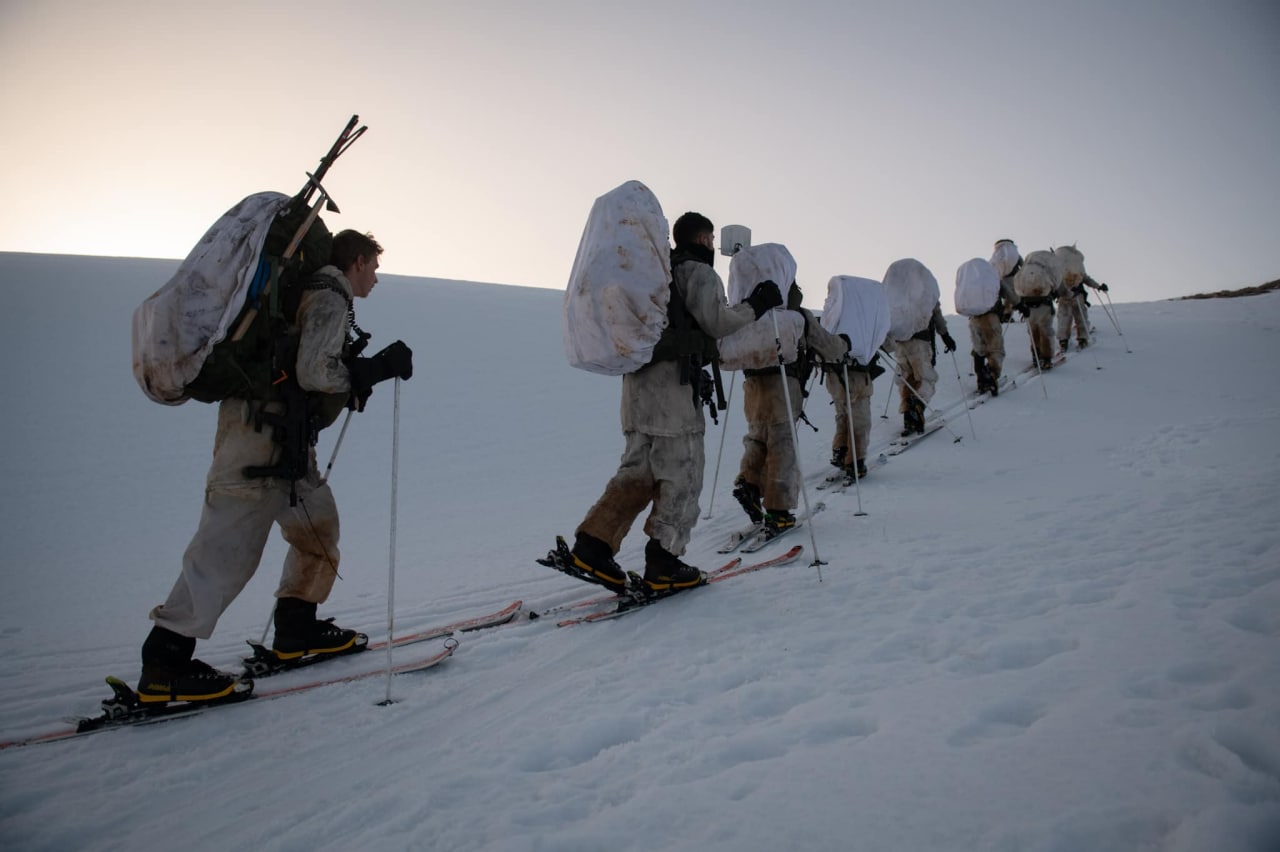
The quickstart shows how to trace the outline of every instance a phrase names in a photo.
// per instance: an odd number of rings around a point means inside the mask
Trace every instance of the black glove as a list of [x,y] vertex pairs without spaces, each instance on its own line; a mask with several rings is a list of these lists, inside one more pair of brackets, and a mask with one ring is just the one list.
[[1098,286],[1098,289],[1104,292],[1108,292],[1110,287],[1105,283],[1103,283]]
[[782,296],[777,284],[771,280],[766,280],[756,285],[756,286],[744,301],[752,307],[757,321],[766,312],[772,308],[777,307],[783,304]]
[[842,333],[837,336],[845,343],[846,349],[846,354],[850,353],[852,348],[851,338],[846,334]]
[[385,365],[387,373],[387,378],[397,377],[403,380],[409,380],[413,375],[412,358],[412,351],[403,341],[397,340],[374,355],[371,360],[378,361]]
[[956,348],[956,344],[953,338],[948,333],[942,333],[941,335],[944,345],[944,351],[948,353],[954,352]]
[[1015,307],[1018,312],[1024,319],[1029,317],[1030,311],[1030,307],[1023,303],[1021,303]]
[[352,395],[351,406],[362,412],[375,384],[396,377],[407,380],[412,377],[412,351],[401,341],[395,341],[370,358],[353,358],[348,363]]

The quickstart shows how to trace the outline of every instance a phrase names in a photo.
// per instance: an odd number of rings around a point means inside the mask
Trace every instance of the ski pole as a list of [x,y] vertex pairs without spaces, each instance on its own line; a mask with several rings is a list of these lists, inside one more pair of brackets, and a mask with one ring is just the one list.
[[394,617],[394,589],[397,540],[398,455],[401,380],[398,375],[395,380],[392,449],[391,494],[387,620],[387,655],[386,696],[379,706],[384,706],[393,703],[391,695],[392,663]]
[[1132,350],[1130,349],[1124,336],[1121,330],[1113,310],[1113,303],[1109,309],[1108,305],[1111,301],[1109,295],[1106,291],[1102,291],[1104,299],[1100,300],[1100,304],[1104,309],[1104,311],[1108,316],[1125,346],[1126,354],[1132,354]]
[[707,512],[703,517],[704,521],[711,518],[715,495],[718,482],[718,476],[729,420],[732,399],[736,382],[737,372],[735,371],[731,382],[724,416],[725,422],[722,427],[722,431],[713,478],[713,484]]
[[341,446],[351,419],[354,409],[348,409],[347,413],[337,439],[330,458],[323,475],[320,479],[320,484],[325,484],[333,468],[339,449]]
[[1047,389],[1043,380],[1043,372],[1037,350],[1035,344],[1034,336],[1032,332],[1030,320],[1026,326],[1034,364],[1037,370],[1038,375],[1040,378],[1040,383],[1045,399],[1048,399]]
[[[775,332],[775,344],[777,353],[779,372],[781,379],[793,446],[793,453],[796,468],[795,472],[799,479],[800,489],[806,514],[812,516],[804,478],[800,471],[800,460],[798,436],[792,405],[788,379],[786,373],[776,309],[770,309],[770,314]],[[819,582],[822,582],[821,565],[826,564],[820,558],[812,521],[808,525],[814,553],[814,561],[810,564],[817,569]]]
[[[886,401],[885,410],[880,419],[888,419],[888,411],[894,395],[891,388],[891,390],[886,396]],[[882,348],[879,350],[887,356],[890,354]]]
[[852,402],[848,371],[847,357],[842,363],[846,404],[847,430],[848,434],[849,448],[853,457],[853,467],[858,508],[854,517],[867,516],[862,507],[860,484],[861,477],[858,468],[857,445],[854,427]]
[[960,386],[965,404],[966,415],[971,429],[971,434],[976,442],[976,432],[973,424],[971,410],[968,404],[968,400],[967,395],[963,391],[958,362],[955,355],[955,349],[950,352],[957,378],[958,386]]
[[910,391],[913,396],[921,402],[925,409],[932,412],[937,420],[941,417],[941,423],[954,438],[953,443],[960,443],[963,437],[954,431],[942,416],[942,412],[930,405],[905,378],[902,373],[899,363],[886,353],[885,354],[900,383]]

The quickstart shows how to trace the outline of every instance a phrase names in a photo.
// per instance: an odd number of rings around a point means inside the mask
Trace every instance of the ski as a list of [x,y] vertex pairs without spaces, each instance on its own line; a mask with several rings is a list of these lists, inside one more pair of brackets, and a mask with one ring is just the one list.
[[[761,523],[740,529],[732,532],[724,544],[717,549],[717,553],[722,554],[732,553],[740,549],[745,553],[751,553],[755,550],[747,549],[743,546],[756,541],[765,529],[765,525]],[[809,513],[797,517],[797,525],[825,508],[825,503],[817,502]]]
[[[587,599],[552,606],[540,611],[529,611],[529,619],[533,620],[557,613],[570,611],[584,608],[601,606],[616,602],[618,598],[618,594],[609,594]],[[708,581],[712,582],[721,575],[738,567],[743,561],[741,557],[736,557],[718,568],[714,569],[708,573]]]
[[[616,607],[563,620],[557,623],[557,627],[566,627],[608,620],[633,612],[689,590],[680,591],[656,595],[638,599],[620,597]],[[707,585],[744,574],[789,563],[795,561],[803,551],[803,546],[797,545],[780,556],[743,566],[739,565],[731,569],[714,572],[703,585]]]
[[738,567],[711,577],[708,582],[715,583],[734,577],[772,567],[793,563],[803,551],[803,545],[795,545],[787,551],[779,556]]
[[[246,690],[215,702],[173,702],[155,707],[144,706],[138,699],[135,691],[122,680],[113,676],[105,678],[113,691],[112,697],[102,702],[103,712],[98,716],[82,718],[74,726],[31,737],[0,742],[0,749],[62,741],[122,727],[154,724],[175,719],[189,718],[220,709],[265,701],[306,692],[323,687],[358,681],[387,674],[386,667],[320,679],[259,692]],[[457,640],[451,638],[445,641],[444,647],[428,656],[393,665],[390,669],[391,674],[403,674],[431,669],[448,659],[458,646]]]
[[805,521],[797,519],[794,525],[771,535],[767,535],[767,531],[763,529],[759,532],[746,544],[741,547],[741,553],[750,554],[761,550],[776,541],[803,528]]
[[894,439],[884,454],[888,456],[897,456],[915,444],[942,429],[945,424],[945,420],[937,419],[927,424],[924,432]]
[[745,554],[755,553],[782,537],[801,529],[812,516],[825,509],[825,503],[819,502],[814,505],[809,513],[797,517],[794,525],[770,536],[763,527],[747,542],[741,546],[741,552]]
[[616,587],[595,576],[584,571],[573,564],[572,552],[563,536],[556,535],[556,547],[548,552],[546,557],[535,559],[537,563],[554,569],[576,579],[616,591]]
[[732,532],[724,543],[715,551],[719,554],[726,554],[735,552],[744,544],[753,538],[764,529],[763,523],[752,525]]
[[[264,678],[276,674],[344,657],[367,650],[381,650],[386,648],[387,642],[383,640],[369,644],[367,635],[361,633],[356,645],[346,651],[334,654],[319,654],[306,656],[295,660],[282,661],[270,650],[258,643],[248,642],[255,654],[242,660],[246,675],[252,678]],[[391,643],[394,648],[450,636],[456,633],[476,631],[509,623],[517,616],[523,606],[522,601],[518,600],[495,612],[445,625],[394,637]]]

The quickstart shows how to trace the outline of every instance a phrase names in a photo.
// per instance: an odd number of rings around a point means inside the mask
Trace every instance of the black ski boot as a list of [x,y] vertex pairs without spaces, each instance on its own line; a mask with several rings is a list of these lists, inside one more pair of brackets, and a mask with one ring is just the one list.
[[924,421],[924,405],[917,399],[913,399],[908,403],[908,407],[904,414],[904,426],[901,437],[908,437],[913,434],[923,434],[925,426]]
[[700,585],[706,582],[706,577],[700,570],[684,563],[677,557],[669,552],[655,539],[651,539],[645,547],[646,566],[644,578],[646,585],[654,592],[671,592]]
[[787,510],[766,509],[764,524],[766,539],[771,539],[795,527],[796,521],[794,514]]
[[975,353],[973,357],[974,361],[975,373],[977,377],[977,387],[978,393],[991,392],[994,396],[995,388],[995,382],[985,356],[980,356]]
[[175,701],[199,703],[213,703],[223,700],[244,697],[245,693],[252,691],[252,680],[241,680],[238,675],[216,670],[203,662],[192,658],[196,643],[195,638],[185,637],[158,625],[153,627],[142,647],[142,668],[136,692],[139,702],[145,705],[157,705]]
[[833,449],[830,464],[834,467],[842,469],[846,467],[845,462],[845,458],[847,454],[847,446],[842,445]]
[[735,481],[734,488],[732,493],[744,510],[753,524],[759,524],[763,522],[765,515],[762,505],[762,496],[759,487],[747,481],[740,475]]
[[608,544],[586,533],[578,532],[575,539],[575,543],[571,553],[573,566],[590,575],[600,584],[615,590],[625,589],[627,582],[627,575],[614,560],[612,550]]
[[275,631],[271,651],[282,662],[298,661],[304,657],[336,655],[362,651],[367,644],[367,636],[356,631],[337,627],[331,619],[321,621],[316,618],[317,604],[290,597],[284,597],[277,600],[274,618]]

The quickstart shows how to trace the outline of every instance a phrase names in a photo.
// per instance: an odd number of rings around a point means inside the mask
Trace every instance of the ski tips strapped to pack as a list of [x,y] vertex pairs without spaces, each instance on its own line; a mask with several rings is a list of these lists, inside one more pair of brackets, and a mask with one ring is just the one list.
[[194,247],[170,280],[138,307],[133,318],[133,372],[142,392],[155,402],[177,406],[189,399],[212,402],[230,397],[261,398],[272,383],[272,342],[292,320],[288,313],[296,304],[292,285],[328,262],[332,239],[319,214],[321,207],[338,210],[321,183],[332,163],[366,130],[354,115],[297,195],[263,192],[249,195],[221,216]]
[[630,180],[596,199],[589,214],[569,278],[563,304],[563,336],[566,355],[571,366],[599,374],[618,375],[633,372],[650,363],[654,349],[668,323],[671,274],[668,222],[654,193],[640,181]]

